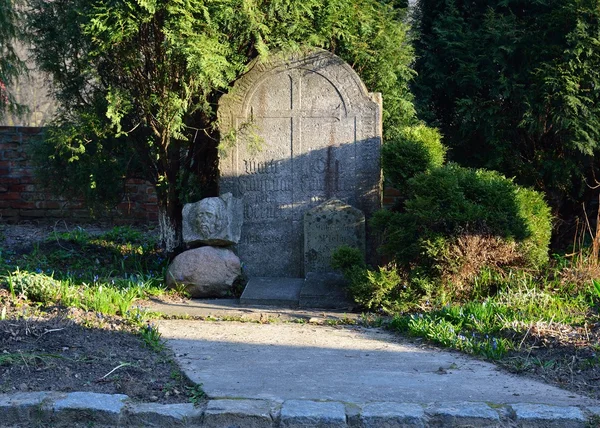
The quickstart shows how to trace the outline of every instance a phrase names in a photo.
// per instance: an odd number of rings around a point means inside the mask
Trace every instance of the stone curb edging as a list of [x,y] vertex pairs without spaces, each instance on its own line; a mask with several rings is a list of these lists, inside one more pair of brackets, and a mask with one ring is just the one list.
[[177,426],[219,428],[311,428],[372,428],[469,426],[473,427],[582,428],[600,425],[600,407],[564,407],[525,403],[498,405],[479,402],[411,403],[381,402],[358,404],[327,401],[297,400],[278,401],[241,399],[214,399],[197,408],[191,403],[174,404],[134,403],[126,395],[79,392],[68,393],[48,392],[31,392],[29,393],[0,394],[0,427],[35,426],[49,424],[53,426],[106,426],[173,427]]

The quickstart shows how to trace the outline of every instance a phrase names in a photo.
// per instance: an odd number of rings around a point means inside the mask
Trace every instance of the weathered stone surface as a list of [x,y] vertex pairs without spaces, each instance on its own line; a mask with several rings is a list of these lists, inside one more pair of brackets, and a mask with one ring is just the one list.
[[235,427],[254,428],[271,428],[275,426],[273,415],[278,409],[274,408],[274,403],[264,400],[241,400],[224,399],[209,401],[204,416],[203,427],[210,428]]
[[183,236],[184,242],[191,245],[201,243],[210,245],[223,246],[235,244],[239,243],[243,218],[243,207],[241,199],[235,198],[231,193],[227,193],[218,197],[205,198],[195,203],[185,204],[182,212],[183,220]]
[[240,299],[240,303],[244,305],[270,305],[288,307],[294,308],[298,307],[300,292],[304,284],[304,280],[297,278],[282,278],[260,277],[252,277],[248,282]]
[[53,419],[62,424],[66,422],[83,422],[113,425],[117,425],[120,420],[121,412],[125,405],[125,400],[129,397],[121,394],[105,394],[86,392],[73,392],[67,394],[63,398],[55,400],[51,407],[54,414]]
[[460,402],[456,403],[441,403],[426,410],[432,421],[437,423],[441,426],[466,426],[489,427],[495,427],[499,425],[500,421],[499,414],[487,404],[479,402]]
[[7,395],[0,395],[0,426],[9,425],[31,420],[34,421],[39,415],[37,414],[42,405],[52,394],[48,392],[26,392]]
[[220,159],[221,189],[243,199],[244,221],[238,250],[250,277],[303,277],[303,213],[334,197],[362,210],[367,217],[381,206],[380,146],[381,142],[381,95],[368,93],[363,83],[350,66],[331,53],[319,50],[286,58],[274,55],[266,62],[255,62],[244,76],[238,80],[230,93],[222,97],[219,104],[219,115],[222,135],[235,137],[222,143],[224,150]]
[[176,256],[167,271],[167,286],[174,287],[185,283],[187,292],[193,297],[224,297],[228,294],[233,283],[241,274],[241,265],[239,259],[231,250],[207,246],[186,251]]
[[580,409],[576,407],[562,407],[539,404],[534,404],[522,403],[520,404],[512,404],[511,407],[515,414],[516,420],[520,427],[527,428],[583,428],[586,424],[586,419]]
[[425,414],[422,407],[416,404],[384,402],[382,403],[369,403],[364,406],[360,415],[362,423],[362,427],[367,428],[384,428],[425,427]]
[[321,402],[306,400],[289,400],[284,402],[281,411],[281,419],[280,426],[287,428],[343,428],[347,427],[345,410],[344,404],[337,402]]
[[127,408],[125,418],[128,426],[158,427],[187,426],[194,423],[200,423],[203,415],[203,410],[190,403],[164,404],[149,403],[134,403]]
[[365,247],[365,217],[361,211],[339,200],[332,199],[304,213],[304,255],[305,273],[312,272],[333,272],[331,265],[331,258],[334,251],[343,245],[359,249],[364,257]]

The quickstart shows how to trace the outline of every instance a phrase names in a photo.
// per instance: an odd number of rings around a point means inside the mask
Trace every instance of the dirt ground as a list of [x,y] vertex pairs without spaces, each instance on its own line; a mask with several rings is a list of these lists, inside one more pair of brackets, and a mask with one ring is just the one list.
[[[104,393],[123,393],[138,401],[165,403],[188,402],[191,396],[200,398],[201,394],[179,369],[168,348],[158,352],[147,346],[140,336],[118,317],[111,317],[78,309],[57,307],[40,309],[24,301],[14,302],[5,288],[0,287],[0,393],[23,391],[86,391]],[[0,224],[0,257],[3,250],[24,251],[34,242],[41,241],[54,231],[61,232],[72,230],[75,226],[59,222],[48,224],[26,224],[12,225]],[[100,233],[111,228],[100,225],[84,225],[85,230],[90,233]]]
[[[126,394],[136,400],[164,403],[187,402],[194,385],[181,372],[172,358],[172,354],[168,349],[158,352],[148,347],[139,336],[135,334],[117,318],[102,317],[79,310],[55,308],[46,313],[33,308],[24,307],[16,308],[10,307],[5,320],[0,320],[0,393],[23,391],[86,391],[112,394],[117,393]],[[0,308],[5,306],[7,290],[0,290]]]

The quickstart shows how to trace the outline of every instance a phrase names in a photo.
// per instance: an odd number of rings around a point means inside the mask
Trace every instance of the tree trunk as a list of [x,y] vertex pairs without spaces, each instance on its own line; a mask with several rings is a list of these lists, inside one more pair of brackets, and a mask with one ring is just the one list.
[[161,246],[165,251],[168,257],[172,258],[181,252],[183,246],[182,231],[182,211],[183,205],[180,198],[179,190],[177,184],[180,171],[180,145],[174,142],[170,146],[168,151],[165,157],[159,165],[159,177],[163,177],[163,180],[157,180],[156,191],[157,191],[159,224]]
[[161,246],[165,251],[168,258],[172,258],[180,252],[182,245],[182,221],[181,206],[177,210],[175,206],[180,204],[174,204],[167,201],[164,203],[159,199],[159,206],[158,217],[160,236],[160,242]]

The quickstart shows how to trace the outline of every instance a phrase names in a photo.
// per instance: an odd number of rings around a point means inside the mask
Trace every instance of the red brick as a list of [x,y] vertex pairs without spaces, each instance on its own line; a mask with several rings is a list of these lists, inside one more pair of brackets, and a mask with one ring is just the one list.
[[45,200],[47,201],[38,201],[34,203],[35,207],[35,208],[42,209],[58,209],[58,210],[62,209],[63,204],[57,201],[49,201]]
[[30,184],[17,184],[15,185],[11,185],[10,187],[11,191],[20,192],[31,192],[35,191],[35,186]]
[[12,142],[0,142],[0,151],[9,150],[17,150],[20,146],[20,144]]
[[19,183],[24,184],[38,184],[37,180],[32,176],[20,176],[19,181]]
[[6,160],[23,160],[27,159],[27,157],[26,153],[22,151],[13,150],[11,151],[4,151],[3,154],[3,159]]
[[20,209],[35,209],[35,203],[31,202],[15,201],[14,200],[11,204],[11,208]]
[[25,209],[21,209],[19,213],[21,217],[28,217],[43,218],[48,216],[46,210]]
[[11,200],[13,201],[22,200],[21,193],[17,192],[8,192],[4,194],[3,193],[2,199],[5,200]]
[[3,184],[16,184],[20,183],[20,178],[16,177],[12,177],[4,176],[0,173],[0,183]]
[[20,132],[23,134],[32,135],[40,134],[43,132],[43,128],[39,127],[19,127],[18,130]]

